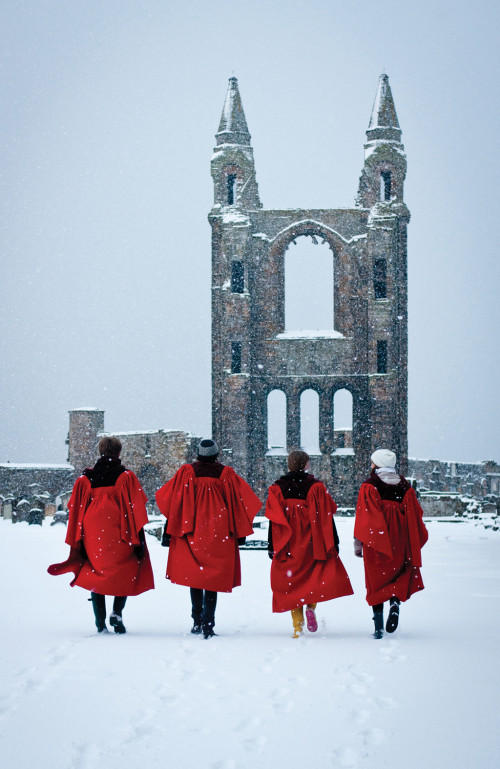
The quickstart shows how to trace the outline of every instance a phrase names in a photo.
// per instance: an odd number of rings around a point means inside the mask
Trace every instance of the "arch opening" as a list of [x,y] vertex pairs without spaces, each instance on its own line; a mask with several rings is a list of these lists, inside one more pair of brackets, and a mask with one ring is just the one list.
[[353,442],[352,438],[353,424],[353,400],[352,393],[345,388],[335,391],[333,402],[334,432],[334,443],[335,451],[341,453],[353,453]]
[[319,455],[321,453],[319,443],[319,397],[317,392],[311,389],[303,391],[300,397],[300,443],[302,448],[310,454],[315,454]]
[[280,390],[273,390],[268,394],[267,401],[267,439],[268,453],[286,454],[286,447],[287,443],[286,436],[286,396],[284,392]]
[[288,333],[297,331],[304,335],[308,332],[334,331],[334,277],[333,254],[325,240],[321,243],[321,236],[305,235],[292,240],[285,253],[284,271],[285,275],[285,331]]

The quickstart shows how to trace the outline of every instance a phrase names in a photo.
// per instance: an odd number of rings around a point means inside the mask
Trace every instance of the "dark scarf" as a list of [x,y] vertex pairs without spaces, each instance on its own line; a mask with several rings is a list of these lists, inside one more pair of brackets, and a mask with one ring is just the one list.
[[217,461],[209,460],[205,461],[197,460],[191,463],[196,477],[206,477],[219,478],[225,466]]
[[114,486],[119,477],[126,469],[121,463],[120,458],[102,457],[96,462],[94,468],[88,468],[82,473],[90,480],[92,488],[110,486]]
[[312,474],[306,473],[303,470],[291,472],[281,477],[275,482],[278,485],[285,499],[300,499],[305,500],[309,491],[313,484],[319,482]]
[[387,484],[383,482],[374,469],[369,476],[364,482],[372,485],[376,487],[382,499],[388,501],[394,501],[400,503],[409,489],[411,488],[411,484],[401,475],[399,484],[393,485]]

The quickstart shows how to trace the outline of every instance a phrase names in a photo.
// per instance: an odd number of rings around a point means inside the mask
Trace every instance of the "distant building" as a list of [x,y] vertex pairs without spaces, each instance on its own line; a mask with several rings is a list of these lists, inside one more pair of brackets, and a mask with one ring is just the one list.
[[[65,509],[73,483],[86,467],[92,467],[98,457],[98,442],[104,433],[104,412],[95,408],[74,409],[69,412],[68,462],[64,464],[22,464],[6,463],[0,464],[0,500],[4,517],[17,521],[35,521],[41,509],[44,514],[53,515],[59,506]],[[114,433],[122,442],[122,462],[137,474],[148,497],[150,510],[155,510],[155,491],[172,476],[181,464],[193,460],[196,456],[196,448],[200,438],[179,430],[160,430],[155,431]]]

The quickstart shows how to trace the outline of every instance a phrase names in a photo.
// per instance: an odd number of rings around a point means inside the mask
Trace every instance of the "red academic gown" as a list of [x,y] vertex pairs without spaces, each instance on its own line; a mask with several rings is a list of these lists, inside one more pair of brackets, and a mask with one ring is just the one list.
[[[133,546],[140,545],[139,532],[148,521],[145,503],[147,499],[137,478],[132,471],[126,470],[118,476],[115,485],[92,488],[89,478],[83,475],[77,479],[68,505],[69,517],[66,542],[71,547],[69,559],[62,564],[55,564],[49,567],[49,573],[56,574],[74,571],[75,577],[71,584],[105,595],[122,596],[133,596],[154,588],[154,579],[147,547],[144,542],[144,554],[139,560]],[[84,544],[87,560],[80,555],[80,543]]]
[[241,584],[241,572],[238,539],[253,534],[252,521],[262,504],[249,486],[232,468],[216,462],[197,462],[183,465],[171,479],[156,493],[158,507],[167,520],[166,532],[171,536],[166,576],[169,580],[177,584],[219,592],[231,592],[233,588]]
[[312,480],[305,499],[285,497],[279,481],[270,486],[266,508],[266,515],[271,523],[274,556],[271,567],[271,585],[273,593],[273,612],[285,612],[305,604],[325,601],[354,593],[349,578],[335,547],[333,528],[333,519],[337,506],[322,483],[309,474],[302,474]]
[[368,604],[372,606],[383,602],[395,597],[404,602],[414,593],[424,589],[420,568],[422,564],[421,550],[428,538],[428,533],[422,519],[423,512],[414,491],[403,477],[398,485],[393,486],[384,483],[373,473],[361,486],[357,503],[354,536],[363,543],[363,556],[367,594],[366,599]]

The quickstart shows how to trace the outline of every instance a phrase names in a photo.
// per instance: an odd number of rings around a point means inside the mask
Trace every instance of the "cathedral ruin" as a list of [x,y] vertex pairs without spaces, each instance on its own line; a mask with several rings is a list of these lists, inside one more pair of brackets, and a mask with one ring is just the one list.
[[[407,226],[411,216],[404,202],[406,160],[397,115],[387,75],[381,76],[366,135],[365,156],[356,204],[352,208],[273,210],[264,209],[260,200],[250,138],[236,77],[230,79],[211,164],[214,187],[214,205],[208,217],[212,228],[212,392],[213,436],[231,457],[231,462],[261,496],[283,469],[283,455],[288,450],[301,444],[302,395],[312,390],[318,402],[318,452],[311,457],[313,470],[329,487],[340,504],[353,504],[358,486],[368,471],[370,454],[379,446],[389,446],[397,453],[400,470],[407,473]],[[285,253],[302,236],[328,244],[333,275],[332,328],[309,332],[290,332],[285,326]],[[279,452],[270,445],[268,434],[271,402],[281,399],[285,439]],[[352,424],[348,430],[335,429],[336,394],[342,390],[352,401]]]
[[[249,133],[236,78],[230,78],[211,164],[215,200],[208,217],[212,230],[212,429],[224,463],[233,465],[264,501],[268,486],[286,470],[286,453],[303,443],[306,395],[316,408],[315,447],[311,452],[312,471],[325,483],[340,507],[353,509],[358,487],[368,472],[371,452],[380,446],[390,447],[398,455],[398,467],[417,487],[427,515],[454,514],[463,495],[500,508],[500,466],[495,462],[461,463],[407,458],[407,226],[411,216],[404,202],[406,160],[396,111],[387,75],[381,76],[366,135],[365,157],[355,206],[341,209],[264,209],[260,200]],[[104,412],[93,407],[70,411],[67,463],[57,465],[0,463],[0,507],[3,518],[36,523],[66,506],[74,479],[95,461],[99,438],[105,435]],[[162,430],[115,433],[123,443],[122,460],[138,475],[150,500],[150,512],[155,513],[154,494],[183,463],[194,460],[199,438],[182,430]],[[287,255],[304,239],[324,246],[329,277],[328,320],[324,328],[308,329],[300,325],[287,322]]]

